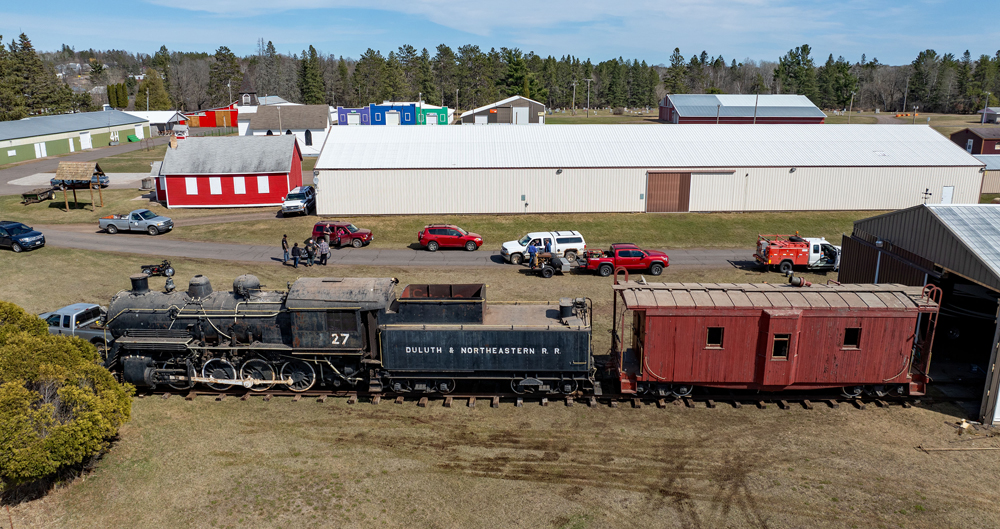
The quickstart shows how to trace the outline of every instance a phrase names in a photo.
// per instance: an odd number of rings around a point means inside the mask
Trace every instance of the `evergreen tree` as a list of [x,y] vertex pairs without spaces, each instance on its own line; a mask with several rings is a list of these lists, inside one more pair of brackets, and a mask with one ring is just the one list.
[[106,92],[108,100],[108,105],[112,108],[118,108],[117,101],[118,101],[117,86],[116,84],[106,85]]
[[421,53],[416,60],[417,64],[416,69],[416,79],[419,95],[426,103],[434,105],[442,105],[441,94],[435,89],[434,78],[429,51],[424,47]]
[[304,51],[300,62],[299,81],[299,87],[302,103],[307,104],[323,104],[325,100],[325,90],[322,77],[322,72],[320,63],[317,52],[314,47],[310,44],[308,53]]
[[455,96],[455,91],[457,84],[457,72],[456,57],[452,49],[444,44],[442,44],[436,47],[436,53],[432,60],[432,69],[434,73],[434,84],[436,91],[441,94],[441,104],[447,104],[453,108],[458,108],[458,102]]
[[381,91],[381,82],[385,65],[385,59],[378,51],[368,48],[357,62],[352,80],[352,84],[354,88],[358,93],[357,105],[365,105],[375,102]]
[[257,66],[255,72],[255,80],[254,87],[257,92],[258,97],[273,95],[278,95],[279,77],[279,57],[273,44],[270,40],[265,45],[262,38],[258,42]]
[[679,48],[675,48],[670,57],[670,66],[664,76],[663,80],[665,89],[668,94],[678,94],[685,93],[685,77],[686,71],[684,58],[681,54]]
[[214,61],[209,68],[209,80],[207,91],[210,106],[221,107],[231,104],[233,90],[238,91],[242,81],[242,74],[238,60],[231,50],[225,46],[220,46],[214,55]]
[[394,52],[390,52],[385,62],[379,82],[379,97],[384,100],[393,101],[403,101],[409,99],[407,85],[404,72],[403,67],[397,56]]
[[337,65],[337,81],[334,89],[337,99],[341,106],[349,107],[357,105],[354,92],[351,88],[351,83],[349,69],[347,63],[341,55]]
[[400,68],[403,74],[403,94],[400,99],[407,100],[411,100],[415,99],[419,90],[419,75],[418,71],[419,65],[417,50],[411,45],[407,44],[399,47],[395,55],[396,60],[399,62]]
[[160,74],[157,70],[150,68],[145,71],[145,79],[137,85],[136,100],[136,110],[145,110],[148,96],[148,110],[169,110],[174,108],[170,98]]
[[778,67],[775,73],[777,78],[781,85],[781,92],[805,95],[815,104],[821,104],[814,62],[810,56],[811,48],[805,44],[791,50],[784,56],[779,59]]

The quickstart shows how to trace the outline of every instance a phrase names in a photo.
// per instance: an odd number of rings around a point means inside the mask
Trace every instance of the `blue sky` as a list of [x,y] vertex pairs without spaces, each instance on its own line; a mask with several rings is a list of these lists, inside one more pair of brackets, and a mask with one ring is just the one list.
[[976,57],[1000,50],[1000,27],[995,22],[1000,3],[932,0],[915,1],[717,0],[504,0],[412,0],[400,2],[385,0],[140,0],[133,2],[81,2],[77,0],[52,0],[38,3],[5,1],[0,6],[0,30],[5,42],[24,31],[39,50],[56,50],[64,43],[78,49],[115,49],[151,53],[164,44],[171,50],[212,52],[223,44],[241,56],[254,52],[257,38],[273,41],[280,52],[298,52],[312,44],[321,52],[357,58],[368,46],[386,53],[406,43],[433,51],[442,42],[454,48],[471,43],[485,48],[515,47],[544,56],[571,54],[597,62],[614,57],[639,58],[652,64],[667,63],[675,46],[687,57],[703,51],[730,59],[774,60],[795,46],[808,43],[818,64],[831,53],[855,62],[864,54],[888,64],[910,63],[919,51],[929,48],[959,55],[967,49]]

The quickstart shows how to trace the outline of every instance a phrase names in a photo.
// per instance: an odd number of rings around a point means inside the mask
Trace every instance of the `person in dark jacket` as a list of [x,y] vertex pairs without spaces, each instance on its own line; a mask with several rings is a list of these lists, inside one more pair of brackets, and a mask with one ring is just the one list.
[[298,268],[299,262],[302,255],[302,250],[303,249],[299,248],[297,241],[291,249],[291,255],[293,259],[294,264],[294,268]]
[[307,258],[307,266],[313,266],[316,253],[316,246],[312,238],[308,238],[305,244],[305,250]]
[[529,260],[530,268],[535,268],[537,263],[536,257],[538,249],[534,242],[535,241],[531,241],[527,247],[527,251],[529,255]]
[[287,264],[289,257],[289,245],[287,239],[287,233],[282,237],[281,245],[283,252],[283,264]]
[[318,250],[320,258],[320,264],[327,265],[327,261],[330,253],[330,249],[329,245],[325,239],[320,239],[318,246]]

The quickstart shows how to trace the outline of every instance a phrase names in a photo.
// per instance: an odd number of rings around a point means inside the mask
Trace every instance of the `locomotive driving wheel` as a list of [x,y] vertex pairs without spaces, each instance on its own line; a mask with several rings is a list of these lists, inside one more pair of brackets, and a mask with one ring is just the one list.
[[[168,386],[178,391],[189,390],[194,386],[194,382],[188,381],[182,381],[168,382]],[[171,360],[164,365],[163,367],[167,369],[185,369],[186,365],[182,362],[178,360]]]
[[[246,361],[240,369],[240,378],[244,380],[250,379],[261,380],[273,380],[275,375],[274,369],[264,360],[259,358]],[[252,391],[265,391],[273,386],[273,383],[264,383],[262,384],[253,384],[248,388]]]
[[[236,371],[232,364],[225,360],[220,358],[213,358],[205,363],[202,369],[202,377],[220,379],[227,379],[231,380],[236,378]],[[204,383],[210,388],[217,391],[225,391],[231,388],[232,384],[212,383]]]
[[312,387],[316,380],[316,376],[315,371],[311,365],[301,360],[292,360],[284,364],[281,368],[280,375],[283,380],[292,379],[292,383],[287,386],[292,392],[302,392],[306,391]]

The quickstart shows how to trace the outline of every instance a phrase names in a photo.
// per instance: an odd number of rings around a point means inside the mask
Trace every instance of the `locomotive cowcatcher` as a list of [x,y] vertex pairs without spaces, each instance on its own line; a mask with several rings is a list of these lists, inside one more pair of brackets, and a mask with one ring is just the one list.
[[614,286],[613,371],[623,393],[686,396],[697,386],[728,389],[773,391],[840,388],[845,397],[894,394],[923,395],[926,384],[941,290],[929,285],[923,288],[898,285],[837,285],[802,287],[766,284],[640,283],[627,280]]

